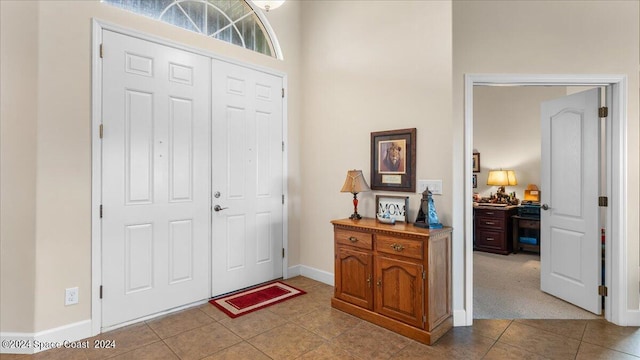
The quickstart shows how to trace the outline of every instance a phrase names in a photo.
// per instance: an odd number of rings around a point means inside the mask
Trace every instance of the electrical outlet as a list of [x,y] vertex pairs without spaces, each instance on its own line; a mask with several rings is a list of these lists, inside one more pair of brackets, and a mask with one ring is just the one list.
[[78,304],[79,300],[78,296],[79,290],[78,286],[73,288],[69,288],[65,289],[65,306],[70,305]]
[[442,195],[442,180],[418,180],[417,192],[420,193],[424,192],[427,187],[428,187],[432,194],[435,195]]

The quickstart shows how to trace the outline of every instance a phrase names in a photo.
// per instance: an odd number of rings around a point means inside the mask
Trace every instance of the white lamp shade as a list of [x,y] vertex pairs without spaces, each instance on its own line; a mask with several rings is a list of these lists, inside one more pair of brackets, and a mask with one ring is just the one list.
[[285,1],[286,0],[254,0],[253,3],[258,7],[262,9],[267,11],[275,9],[281,6]]

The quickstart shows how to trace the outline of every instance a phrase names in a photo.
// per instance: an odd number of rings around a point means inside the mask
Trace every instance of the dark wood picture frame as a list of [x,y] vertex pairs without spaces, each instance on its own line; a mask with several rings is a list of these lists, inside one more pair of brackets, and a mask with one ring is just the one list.
[[415,192],[416,174],[415,170],[416,164],[416,128],[375,132],[371,132],[371,189],[376,190]]
[[475,173],[479,173],[481,168],[480,167],[480,153],[476,152],[474,152],[473,155],[473,162],[472,160],[473,172]]

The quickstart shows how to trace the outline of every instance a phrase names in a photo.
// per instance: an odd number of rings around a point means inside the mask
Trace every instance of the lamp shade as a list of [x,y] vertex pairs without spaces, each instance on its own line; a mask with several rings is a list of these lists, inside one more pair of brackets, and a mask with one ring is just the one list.
[[344,184],[340,192],[348,192],[356,194],[361,192],[370,191],[369,187],[363,176],[362,170],[349,170],[346,177]]
[[286,0],[254,0],[253,3],[258,7],[262,9],[267,11],[275,9],[281,6],[285,1]]
[[515,173],[513,170],[490,170],[488,176],[487,185],[494,186],[512,186],[517,185],[517,181]]

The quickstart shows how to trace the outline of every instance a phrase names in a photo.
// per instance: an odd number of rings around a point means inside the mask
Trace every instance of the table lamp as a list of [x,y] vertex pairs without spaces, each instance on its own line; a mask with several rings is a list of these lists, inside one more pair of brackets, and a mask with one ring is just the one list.
[[498,196],[505,194],[505,186],[513,186],[517,185],[517,181],[515,173],[513,170],[504,170],[493,170],[489,171],[487,182],[487,185],[494,186],[499,186],[498,190],[497,192]]
[[370,191],[370,189],[364,178],[361,170],[354,170],[356,169],[348,171],[346,179],[342,188],[340,192],[349,192],[353,194],[354,213],[348,218],[358,220],[362,218],[360,214],[358,214],[357,209],[358,201],[357,194],[361,192]]

